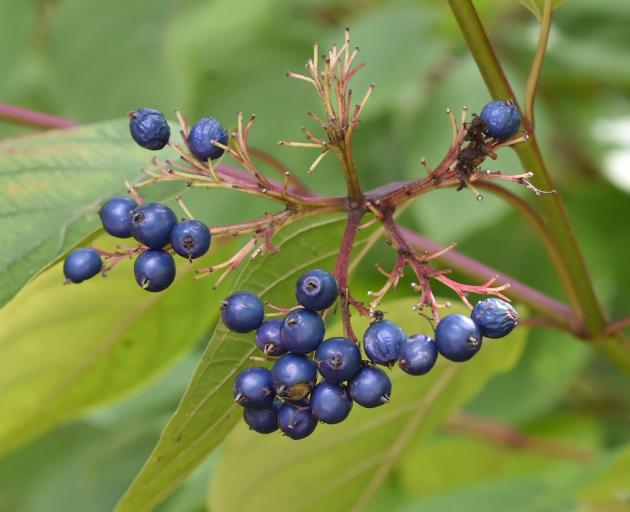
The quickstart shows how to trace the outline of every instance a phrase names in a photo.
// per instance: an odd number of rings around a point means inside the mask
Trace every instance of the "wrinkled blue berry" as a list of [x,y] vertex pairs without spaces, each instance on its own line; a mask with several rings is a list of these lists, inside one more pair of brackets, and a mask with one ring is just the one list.
[[211,242],[211,235],[207,226],[201,222],[196,220],[185,220],[178,223],[172,230],[170,234],[170,242],[175,252],[179,255],[189,259],[194,259],[203,256],[209,249]]
[[398,361],[399,366],[402,370],[411,375],[422,375],[427,373],[434,365],[436,361],[438,353],[436,344],[430,337],[420,334],[416,334],[410,336],[401,346],[400,355]]
[[403,330],[399,326],[388,320],[381,320],[372,324],[366,331],[364,335],[363,342],[364,349],[367,355],[374,363],[386,365],[390,366],[398,359],[401,345],[406,341],[407,336]]
[[136,208],[132,214],[130,231],[132,236],[139,242],[152,249],[161,249],[170,243],[170,233],[177,223],[177,219],[175,213],[168,207],[164,205],[156,203],[147,203]]
[[232,331],[240,333],[246,333],[257,329],[262,323],[264,319],[264,308],[262,303],[256,295],[247,291],[238,291],[225,298],[221,303],[220,312],[223,323]]
[[304,309],[297,309],[287,314],[283,321],[280,332],[283,345],[289,352],[300,354],[306,354],[312,352],[320,345],[323,340],[325,332],[325,325],[320,315],[312,310]]
[[438,350],[445,358],[458,362],[462,362],[470,359],[478,352],[482,344],[482,336],[480,331],[471,318],[460,314],[451,314],[443,318],[438,324],[435,331],[435,341]]
[[287,403],[283,404],[278,412],[278,424],[283,433],[288,437],[295,440],[303,439],[311,434],[315,429],[317,425],[317,420],[310,411],[308,402],[298,402],[296,403]]
[[315,364],[305,356],[296,354],[286,354],[276,361],[271,370],[272,382],[277,395],[283,399],[292,400],[299,400],[307,396],[311,391],[315,385],[317,376],[317,370]]
[[510,102],[499,100],[495,100],[487,104],[481,112],[480,117],[486,124],[485,133],[490,136],[496,139],[503,140],[508,139],[517,133],[519,129],[521,121],[521,117],[518,108]]
[[335,301],[338,294],[338,289],[336,281],[333,275],[326,271],[319,269],[314,269],[303,274],[298,280],[296,284],[296,298],[299,304],[306,308],[318,311],[324,310],[331,306]]
[[314,358],[320,374],[328,381],[338,383],[349,380],[359,371],[363,364],[360,350],[356,343],[347,338],[338,337],[326,340],[317,348]]
[[351,398],[360,405],[367,408],[373,408],[388,403],[391,396],[392,385],[390,380],[386,373],[381,369],[366,365],[360,370],[350,382],[348,387]]
[[148,108],[141,108],[129,114],[130,118],[130,130],[132,137],[137,144],[146,149],[153,150],[160,150],[169,142],[170,134],[170,128],[163,114],[156,110]]
[[339,423],[347,418],[352,408],[352,401],[347,390],[346,386],[333,383],[326,381],[322,381],[313,389],[310,399],[310,405],[312,414],[318,419],[326,423],[333,424]]
[[280,330],[282,323],[282,319],[272,319],[263,322],[258,328],[256,332],[256,344],[258,348],[268,356],[275,357],[279,356],[287,352],[287,351],[282,342],[280,335]]
[[252,367],[244,370],[239,373],[233,383],[233,392],[234,400],[240,405],[247,408],[256,409],[267,409],[272,408],[275,396],[272,383],[271,374],[267,368],[259,367]]
[[73,283],[79,283],[92,277],[99,273],[102,267],[102,261],[98,252],[91,248],[78,248],[69,253],[64,262],[63,269],[67,281]]
[[122,238],[128,238],[132,236],[130,231],[132,212],[137,207],[137,203],[129,197],[122,196],[112,198],[103,205],[99,211],[99,215],[104,229],[107,233],[115,237]]
[[188,143],[191,151],[196,158],[204,162],[210,159],[218,159],[225,151],[215,145],[210,141],[215,140],[227,146],[229,137],[227,130],[223,127],[219,121],[212,117],[206,117],[199,120],[191,129],[188,135]]
[[497,298],[492,297],[479,301],[472,310],[471,318],[481,332],[484,337],[496,339],[504,337],[512,331],[518,323],[518,312],[507,302]]
[[173,257],[165,251],[160,249],[151,249],[143,253],[137,257],[134,263],[134,273],[136,281],[141,287],[147,291],[154,292],[159,292],[169,287],[174,280],[176,273],[176,267]]

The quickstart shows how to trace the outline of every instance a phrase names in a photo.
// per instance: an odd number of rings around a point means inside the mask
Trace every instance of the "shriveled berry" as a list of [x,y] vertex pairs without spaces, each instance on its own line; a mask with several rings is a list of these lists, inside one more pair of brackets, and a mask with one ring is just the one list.
[[323,340],[325,332],[325,325],[320,315],[312,310],[306,309],[297,309],[287,314],[283,321],[280,332],[283,345],[288,351],[298,354],[306,354],[312,352],[320,345]]
[[132,236],[139,242],[152,249],[161,249],[170,243],[170,234],[177,223],[177,219],[175,213],[167,206],[157,203],[147,203],[137,207],[132,214],[130,231]]
[[509,101],[495,100],[487,104],[483,109],[479,117],[485,122],[485,133],[494,138],[500,140],[508,139],[517,133],[519,129],[521,121],[521,117],[518,108]]
[[210,159],[218,159],[225,151],[211,143],[214,140],[224,145],[228,145],[228,133],[218,120],[212,117],[204,117],[193,125],[188,135],[188,143],[191,151],[196,158],[204,162]]
[[364,334],[363,343],[366,354],[374,363],[390,366],[398,359],[401,345],[406,341],[407,336],[403,330],[399,326],[388,320],[379,320],[371,325]]
[[241,371],[237,376],[233,384],[233,392],[234,400],[240,405],[247,408],[256,409],[267,409],[272,408],[275,396],[272,383],[271,374],[267,368],[259,367],[251,367]]
[[420,334],[416,334],[408,337],[406,342],[401,345],[400,355],[398,361],[399,366],[402,370],[411,375],[422,375],[427,373],[434,365],[436,361],[438,353],[436,344],[430,337]]
[[371,408],[383,405],[389,402],[391,395],[392,386],[389,378],[385,372],[381,369],[366,365],[360,370],[350,382],[348,387],[351,398],[360,405],[367,408]]
[[78,248],[69,253],[64,262],[63,271],[67,281],[73,283],[80,283],[85,280],[89,279],[99,273],[102,267],[102,261],[98,252],[91,248]]
[[283,433],[288,437],[295,440],[303,439],[311,434],[315,429],[317,425],[317,420],[311,413],[308,402],[298,402],[296,403],[286,403],[282,405],[278,413],[278,424]]
[[305,356],[296,354],[286,354],[276,361],[271,370],[272,382],[277,395],[281,398],[294,401],[302,399],[308,395],[315,386],[317,375],[317,370],[315,364]]
[[262,324],[264,317],[264,308],[262,303],[256,295],[247,291],[239,291],[233,293],[221,302],[220,310],[221,318],[224,324],[232,331],[240,333],[246,333],[255,330]]
[[130,132],[132,137],[137,144],[146,149],[153,150],[160,150],[169,142],[170,134],[170,129],[165,117],[161,112],[150,108],[141,108],[129,114],[130,120]]
[[452,314],[444,317],[438,324],[435,331],[435,341],[439,352],[445,357],[453,361],[460,362],[466,361],[473,357],[479,350],[482,344],[482,336],[480,331],[471,318],[460,314]]
[[115,197],[109,200],[103,205],[99,211],[99,215],[104,229],[107,233],[115,237],[122,238],[127,238],[131,237],[131,219],[133,210],[137,207],[137,203],[132,199],[125,196]]
[[174,280],[176,273],[176,267],[173,257],[165,251],[160,249],[151,249],[143,253],[137,257],[134,263],[134,273],[136,281],[141,287],[147,291],[154,292],[159,292],[169,287]]
[[471,318],[481,332],[484,337],[496,339],[504,337],[512,331],[518,323],[519,317],[517,312],[511,304],[498,298],[492,297],[479,301],[475,306],[471,314]]
[[207,226],[202,222],[195,220],[185,220],[178,223],[172,230],[170,234],[170,243],[176,253],[181,256],[190,259],[198,258],[204,255],[209,249],[211,242],[211,234]]
[[359,371],[363,364],[360,350],[356,343],[347,338],[338,337],[325,340],[316,350],[314,359],[317,365],[320,374],[327,380],[331,382],[338,383],[349,380]]
[[256,344],[258,348],[268,356],[275,357],[279,356],[287,352],[287,351],[282,342],[280,335],[280,330],[282,323],[282,319],[272,319],[263,322],[258,328],[256,332]]
[[321,381],[313,390],[310,399],[310,405],[312,414],[318,419],[326,423],[335,424],[340,422],[347,418],[352,408],[352,402],[346,386],[325,381]]
[[337,282],[331,273],[320,269],[314,269],[303,274],[298,280],[296,284],[296,298],[299,303],[306,308],[318,311],[324,310],[331,306],[335,301],[338,294]]

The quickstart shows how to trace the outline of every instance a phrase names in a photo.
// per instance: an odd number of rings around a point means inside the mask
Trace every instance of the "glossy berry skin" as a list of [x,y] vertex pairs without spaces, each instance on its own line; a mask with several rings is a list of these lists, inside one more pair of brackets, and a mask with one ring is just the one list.
[[282,342],[285,348],[290,352],[298,354],[306,354],[312,352],[320,345],[323,340],[325,332],[325,325],[320,315],[312,310],[304,309],[297,309],[287,314],[283,321],[280,332]]
[[262,434],[272,433],[278,429],[278,419],[277,410],[273,409],[258,409],[260,410],[244,408],[243,413],[243,419],[250,429]]
[[460,314],[451,314],[443,318],[438,324],[435,331],[435,341],[438,351],[445,357],[451,361],[460,362],[466,361],[473,357],[480,349],[482,344],[482,336],[480,331],[471,318]]
[[223,127],[219,121],[212,117],[206,117],[199,120],[191,129],[188,135],[188,143],[191,151],[196,158],[204,162],[210,159],[217,159],[223,154],[224,150],[214,145],[211,141],[215,140],[227,146],[229,137],[227,130]]
[[99,215],[104,229],[108,234],[118,238],[128,238],[132,236],[130,231],[132,212],[138,206],[136,202],[130,198],[125,196],[112,198],[103,205],[99,211]]
[[286,353],[287,351],[281,340],[280,334],[280,330],[282,323],[282,319],[272,319],[263,322],[258,328],[256,332],[256,345],[266,356],[277,357]]
[[517,133],[520,127],[521,117],[518,108],[509,102],[500,100],[496,100],[487,104],[481,112],[480,117],[486,124],[485,133],[491,137],[500,140],[509,139]]
[[260,299],[253,293],[246,291],[238,291],[225,298],[221,303],[220,312],[223,323],[233,332],[244,333],[250,332],[256,330],[262,323],[264,319],[264,308]]
[[156,110],[148,108],[142,108],[130,113],[130,128],[131,136],[137,144],[146,149],[153,150],[160,150],[169,142],[170,134],[170,128],[163,114]]
[[333,383],[326,381],[322,381],[313,389],[310,399],[310,405],[312,414],[319,420],[329,424],[334,424],[339,423],[347,418],[352,408],[353,403],[346,386]]
[[317,420],[310,410],[307,402],[298,402],[296,403],[286,403],[282,405],[278,412],[278,424],[283,433],[288,437],[295,440],[303,439],[311,434],[315,429],[317,425]]
[[391,395],[392,385],[390,380],[386,373],[381,369],[366,365],[357,374],[350,382],[348,388],[350,396],[355,402],[364,407],[369,408],[373,408],[388,403]]
[[334,383],[338,383],[349,380],[355,375],[363,365],[360,350],[356,343],[347,338],[338,337],[326,340],[317,348],[314,358],[320,374],[327,380]]
[[381,320],[372,324],[366,331],[364,335],[363,342],[364,349],[368,357],[375,363],[390,366],[398,360],[401,345],[406,341],[407,335],[399,326],[388,320]]
[[239,373],[233,383],[233,392],[234,400],[240,405],[247,408],[256,409],[269,409],[273,406],[275,395],[272,384],[271,373],[267,368],[259,367],[252,367],[244,370]]
[[78,248],[69,253],[64,262],[63,271],[67,281],[73,283],[80,283],[98,274],[102,268],[102,261],[98,252],[90,248]]
[[434,365],[436,361],[438,353],[436,344],[430,337],[420,334],[416,334],[409,337],[401,346],[400,355],[398,361],[399,366],[402,370],[411,375],[422,375],[427,373]]
[[281,398],[294,401],[302,399],[308,395],[315,386],[317,375],[317,370],[315,364],[305,356],[296,354],[286,354],[276,361],[271,370],[271,374],[273,385],[277,395]]
[[476,304],[471,314],[471,318],[481,332],[484,337],[496,339],[504,337],[512,331],[518,323],[518,312],[507,302],[497,298],[492,297],[480,301]]
[[177,254],[188,259],[195,259],[204,255],[209,249],[211,242],[211,234],[207,226],[201,222],[196,220],[184,220],[175,225],[170,234],[170,242],[172,247]]
[[311,310],[320,311],[329,308],[336,300],[338,293],[337,283],[333,275],[326,271],[319,269],[314,269],[303,274],[298,280],[296,284],[296,298],[299,304]]
[[170,243],[170,234],[177,223],[177,219],[175,213],[168,207],[164,205],[156,203],[147,203],[137,207],[132,213],[130,231],[132,236],[139,242],[152,249],[161,249]]
[[137,257],[134,263],[134,273],[136,281],[141,287],[147,291],[154,292],[159,292],[169,287],[174,280],[176,273],[176,267],[173,257],[165,251],[160,249],[151,249],[143,253]]

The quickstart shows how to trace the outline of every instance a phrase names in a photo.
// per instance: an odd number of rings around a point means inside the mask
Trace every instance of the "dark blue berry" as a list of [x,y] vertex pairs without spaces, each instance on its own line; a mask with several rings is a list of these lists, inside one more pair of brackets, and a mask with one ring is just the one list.
[[99,273],[102,267],[102,261],[98,252],[91,248],[78,248],[69,253],[64,262],[63,270],[67,281],[73,283],[79,283],[92,277]]
[[407,336],[403,330],[399,326],[388,320],[379,320],[371,325],[366,331],[364,335],[363,342],[364,349],[367,355],[374,363],[386,365],[390,366],[398,359],[401,345],[406,341]]
[[323,381],[313,389],[310,399],[310,405],[312,414],[318,419],[326,423],[333,424],[339,423],[347,418],[352,408],[352,401],[347,390],[346,386],[333,383],[327,381]]
[[243,413],[243,418],[247,425],[253,430],[259,433],[264,434],[272,433],[278,429],[278,415],[276,410],[272,409],[258,409],[260,410],[244,408]]
[[331,306],[335,301],[338,294],[338,289],[336,281],[333,275],[326,271],[319,269],[314,269],[303,274],[296,283],[296,298],[299,304],[309,309],[319,311],[324,310]]
[[263,322],[258,328],[256,332],[256,344],[258,348],[268,356],[276,357],[286,353],[286,349],[281,341],[280,330],[282,323],[282,319],[272,319]]
[[320,345],[323,340],[325,332],[325,325],[320,315],[312,310],[304,309],[297,309],[287,314],[283,321],[280,333],[283,344],[288,351],[299,354],[306,354],[312,352]]
[[475,306],[470,317],[477,326],[484,337],[496,339],[504,337],[511,332],[518,323],[518,312],[508,303],[500,299],[492,297],[479,301]]
[[223,323],[232,331],[240,333],[246,333],[256,330],[262,323],[264,319],[264,308],[262,303],[256,295],[247,291],[238,291],[225,298],[221,303],[220,312]]
[[364,407],[371,408],[379,406],[388,403],[391,395],[392,384],[386,373],[381,369],[366,365],[360,370],[350,382],[348,387],[350,396],[355,402]]
[[148,108],[142,108],[129,114],[130,118],[130,130],[132,137],[137,144],[146,149],[153,150],[160,150],[169,142],[170,134],[170,128],[163,114],[156,110]]
[[311,391],[315,385],[317,374],[317,370],[315,364],[305,356],[296,354],[286,354],[276,361],[271,370],[271,374],[274,388],[278,396],[284,399],[291,400],[299,400],[307,396]]
[[436,361],[438,353],[436,344],[430,337],[421,334],[417,334],[409,337],[401,346],[400,355],[398,361],[399,366],[402,370],[411,375],[422,375],[427,373],[434,365]]
[[134,263],[134,271],[136,282],[144,289],[151,292],[159,292],[169,287],[174,280],[176,272],[176,267],[173,257],[165,251],[160,249],[151,249],[143,253],[137,257]]
[[480,117],[485,123],[485,133],[490,136],[496,139],[503,140],[508,139],[517,133],[519,129],[521,121],[521,117],[518,108],[510,102],[499,100],[495,100],[487,104],[481,112]]
[[228,145],[228,133],[218,120],[212,117],[206,117],[199,120],[191,129],[188,135],[188,143],[191,151],[196,158],[204,162],[210,159],[218,159],[225,151],[210,142],[214,140],[224,145]]
[[206,225],[199,221],[195,220],[185,220],[178,223],[172,230],[170,234],[170,242],[175,252],[179,255],[189,259],[193,259],[201,257],[208,251],[211,241],[211,234]]
[[349,380],[359,371],[363,364],[360,350],[357,344],[347,338],[338,337],[328,339],[317,348],[314,359],[316,363],[320,373],[326,380],[337,383]]
[[234,400],[240,405],[247,408],[256,409],[267,409],[272,408],[275,396],[272,383],[271,374],[267,368],[259,367],[251,367],[240,372],[237,376],[233,384],[233,392]]
[[129,197],[123,196],[113,198],[106,202],[99,211],[99,215],[104,229],[107,233],[115,237],[122,238],[128,238],[132,236],[130,231],[132,212],[137,207],[137,203]]
[[278,412],[278,424],[283,433],[288,437],[295,440],[303,439],[311,434],[315,429],[317,425],[317,420],[310,411],[308,402],[299,402],[295,403],[284,403]]
[[435,333],[435,341],[438,351],[445,357],[453,361],[462,362],[470,359],[478,352],[482,344],[482,336],[480,331],[471,318],[460,314],[452,314],[445,317],[438,323]]
[[170,234],[177,223],[177,219],[175,213],[168,207],[164,205],[156,203],[147,203],[136,208],[132,214],[130,231],[133,237],[139,242],[152,249],[161,249],[170,243]]

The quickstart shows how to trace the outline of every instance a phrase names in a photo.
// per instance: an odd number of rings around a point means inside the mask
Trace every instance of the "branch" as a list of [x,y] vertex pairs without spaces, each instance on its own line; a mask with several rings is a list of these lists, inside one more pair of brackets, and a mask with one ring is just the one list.
[[43,129],[63,129],[75,127],[79,125],[79,123],[71,120],[7,104],[0,102],[0,119],[12,123]]

